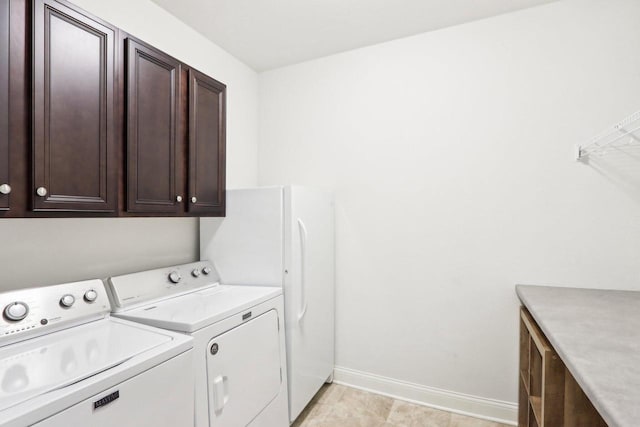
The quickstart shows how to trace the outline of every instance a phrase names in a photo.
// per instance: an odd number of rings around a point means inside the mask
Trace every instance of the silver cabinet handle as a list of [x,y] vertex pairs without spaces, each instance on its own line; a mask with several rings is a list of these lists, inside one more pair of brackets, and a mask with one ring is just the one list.
[[4,195],[7,195],[11,193],[11,186],[7,184],[4,184],[0,185],[0,193]]
[[192,204],[193,203],[196,203],[197,201],[197,199],[194,195],[191,199]]
[[176,198],[176,200],[179,204],[180,201],[181,203],[183,199],[181,195],[180,197],[179,194]]
[[41,187],[37,188],[36,192],[38,196],[43,197],[47,195],[47,189],[44,187]]

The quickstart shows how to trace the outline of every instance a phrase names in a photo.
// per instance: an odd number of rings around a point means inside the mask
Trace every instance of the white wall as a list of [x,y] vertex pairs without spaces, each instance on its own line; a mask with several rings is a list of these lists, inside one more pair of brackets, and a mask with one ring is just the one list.
[[[0,219],[0,291],[23,287],[60,283],[66,281],[113,275],[178,263],[188,262],[198,259],[198,220],[191,218],[122,218],[118,219]],[[227,84],[227,188],[251,186],[256,184],[257,156],[257,74],[252,70],[149,0],[72,0],[80,7]]]
[[536,8],[370,47],[260,74],[258,182],[262,185],[288,182],[334,188],[337,201],[337,365],[361,380],[371,373],[381,377],[381,390],[395,380],[508,402],[517,401],[517,327],[518,303],[513,289],[516,283],[612,288],[640,288],[640,156],[611,155],[586,165],[571,160],[573,147],[640,108],[639,1],[567,0]]

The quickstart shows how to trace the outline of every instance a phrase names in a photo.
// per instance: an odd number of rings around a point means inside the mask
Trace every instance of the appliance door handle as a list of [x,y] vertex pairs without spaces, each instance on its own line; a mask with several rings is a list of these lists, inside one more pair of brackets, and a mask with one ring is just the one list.
[[297,220],[300,234],[301,255],[300,256],[301,259],[300,264],[301,271],[300,290],[300,309],[298,315],[298,323],[300,323],[304,317],[307,311],[306,290],[307,249],[307,241],[308,233],[303,221],[299,217]]
[[228,378],[225,376],[218,376],[213,379],[214,409],[215,412],[220,412],[224,407],[228,401]]

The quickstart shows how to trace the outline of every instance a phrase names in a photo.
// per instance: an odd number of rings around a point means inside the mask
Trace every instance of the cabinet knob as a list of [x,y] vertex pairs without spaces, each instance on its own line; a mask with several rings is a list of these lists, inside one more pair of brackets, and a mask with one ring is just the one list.
[[179,196],[176,197],[176,201],[178,202],[182,202],[183,200],[182,196],[177,195]]
[[191,199],[192,204],[193,203],[196,203],[197,201],[197,199],[194,195]]
[[47,189],[44,187],[41,187],[37,188],[36,192],[38,196],[43,197],[47,195]]
[[7,195],[11,193],[11,186],[7,184],[3,184],[1,185],[0,186],[0,194]]

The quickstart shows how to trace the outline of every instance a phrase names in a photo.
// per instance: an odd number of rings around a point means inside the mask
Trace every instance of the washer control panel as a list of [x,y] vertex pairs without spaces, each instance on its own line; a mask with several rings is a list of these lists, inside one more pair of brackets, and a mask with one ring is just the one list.
[[26,289],[0,293],[0,307],[1,311],[0,324],[0,347],[5,345],[72,325],[79,324],[106,316],[111,309],[103,282],[99,280],[84,281],[46,287]]
[[211,262],[207,261],[198,262],[152,270],[109,278],[107,282],[107,288],[113,309],[117,312],[135,308],[156,301],[195,291],[202,288],[216,285],[219,281],[219,277]]

